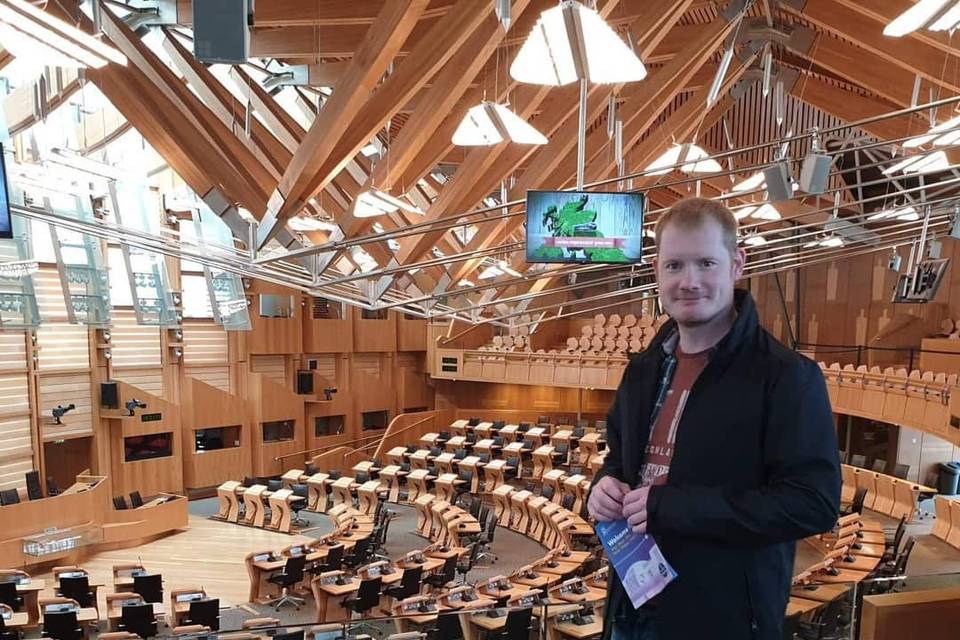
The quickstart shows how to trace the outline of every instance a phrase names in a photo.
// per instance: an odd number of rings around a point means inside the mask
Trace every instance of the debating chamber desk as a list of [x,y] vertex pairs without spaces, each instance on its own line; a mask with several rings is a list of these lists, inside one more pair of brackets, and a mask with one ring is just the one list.
[[114,547],[134,546],[152,537],[187,527],[188,517],[187,498],[171,494],[160,494],[147,501],[142,507],[124,510],[115,510],[111,501],[110,484],[105,476],[78,475],[74,484],[56,496],[0,506],[0,567],[26,567],[55,561],[60,564],[73,564],[100,545],[110,545]]

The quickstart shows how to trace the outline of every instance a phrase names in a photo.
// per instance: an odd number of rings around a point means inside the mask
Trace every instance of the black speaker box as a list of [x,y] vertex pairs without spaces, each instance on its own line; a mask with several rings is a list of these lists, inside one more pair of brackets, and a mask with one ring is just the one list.
[[116,382],[105,382],[100,384],[100,405],[103,407],[113,409],[119,409],[118,386]]
[[314,384],[314,377],[312,371],[297,371],[297,393],[303,395],[308,395],[313,394]]
[[25,473],[27,493],[30,500],[36,500],[44,498],[41,485],[39,472],[35,470]]

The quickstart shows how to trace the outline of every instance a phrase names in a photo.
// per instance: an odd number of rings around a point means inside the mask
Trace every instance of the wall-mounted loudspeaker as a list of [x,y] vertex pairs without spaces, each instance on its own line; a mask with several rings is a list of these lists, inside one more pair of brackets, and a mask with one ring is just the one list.
[[250,33],[253,22],[254,0],[204,0],[192,3],[194,50],[195,57],[202,62],[236,64],[246,63],[250,48]]
[[803,162],[799,179],[799,186],[802,191],[809,194],[822,194],[826,190],[832,164],[832,156],[821,154],[810,153],[806,157]]
[[116,382],[105,382],[100,384],[100,406],[111,409],[119,409],[119,405],[118,386]]
[[36,500],[44,498],[41,486],[39,472],[35,470],[33,470],[25,474],[27,492],[29,500]]
[[790,168],[790,164],[788,160],[780,160],[767,167],[763,170],[767,187],[768,201],[772,202],[785,201],[791,199],[793,194],[792,187],[792,180]]
[[314,385],[314,377],[312,371],[297,371],[297,393],[303,395],[309,395],[313,393]]

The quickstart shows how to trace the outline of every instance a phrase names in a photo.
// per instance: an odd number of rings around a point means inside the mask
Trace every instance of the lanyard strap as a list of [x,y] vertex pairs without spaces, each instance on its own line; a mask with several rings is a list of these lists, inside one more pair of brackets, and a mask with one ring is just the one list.
[[678,359],[674,353],[670,353],[664,360],[661,366],[661,371],[658,389],[654,405],[652,409],[649,421],[649,429],[651,434],[657,419],[661,411],[672,382]]

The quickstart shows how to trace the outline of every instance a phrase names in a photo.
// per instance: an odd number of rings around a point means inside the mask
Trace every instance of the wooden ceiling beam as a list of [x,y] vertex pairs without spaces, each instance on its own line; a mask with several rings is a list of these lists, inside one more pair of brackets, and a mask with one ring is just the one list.
[[[865,63],[861,58],[861,64],[872,64],[878,66],[881,60],[924,77],[927,81],[948,89],[954,93],[960,93],[960,84],[956,80],[956,54],[952,55],[921,41],[910,38],[890,38],[881,34],[887,23],[870,16],[868,12],[853,9],[845,3],[841,3],[836,0],[807,0],[799,13],[822,30],[853,42],[875,58]],[[913,86],[911,81],[909,89]]]
[[[348,2],[341,0],[262,0],[254,4],[254,23],[257,27],[308,26],[320,25],[328,26],[371,25],[388,0],[352,0]],[[437,18],[447,14],[453,4],[453,0],[431,0],[428,6],[423,13],[423,18]],[[177,0],[177,23],[184,26],[192,26],[192,0]]]
[[[372,27],[367,25],[309,27],[308,26],[255,28],[250,33],[250,58],[277,58],[304,61],[318,61],[325,58],[350,58],[357,54],[364,45]],[[414,17],[411,21],[410,38],[395,49],[394,56],[408,56],[412,47],[421,42],[438,22],[438,18],[422,20]],[[384,8],[389,8],[391,3],[386,3]]]
[[333,93],[305,136],[272,196],[257,239],[257,248],[262,248],[290,216],[294,215],[319,188],[312,188],[315,177],[334,149],[341,133],[348,127],[362,106],[369,98],[375,86],[414,26],[418,17],[426,7],[427,0],[393,0],[385,5],[343,77],[339,90]]

